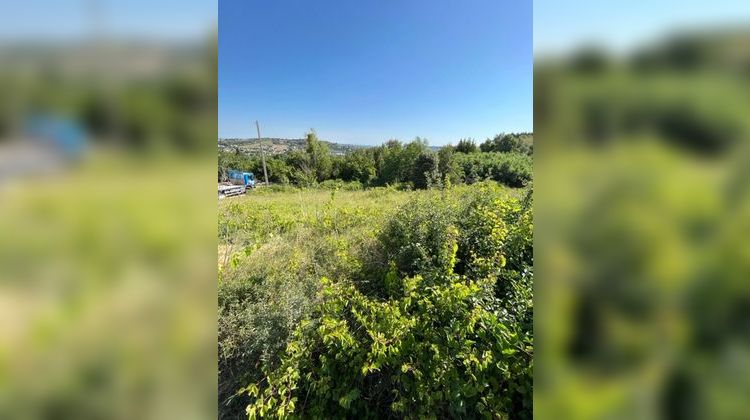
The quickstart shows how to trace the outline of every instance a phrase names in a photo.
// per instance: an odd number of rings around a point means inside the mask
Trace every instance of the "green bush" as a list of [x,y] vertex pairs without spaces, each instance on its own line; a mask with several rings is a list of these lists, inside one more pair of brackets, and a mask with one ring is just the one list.
[[478,147],[473,139],[460,139],[455,147],[455,151],[458,153],[463,153],[467,154],[471,153],[475,153],[479,151]]
[[413,168],[411,178],[412,185],[417,189],[424,189],[429,188],[434,181],[440,178],[438,170],[438,159],[437,154],[430,152],[424,152],[416,158]]
[[320,300],[311,315],[299,324],[278,366],[267,367],[265,378],[246,387],[252,402],[246,410],[251,418],[298,417],[327,418],[379,418],[398,417],[531,418],[533,349],[531,290],[532,286],[531,221],[530,198],[523,201],[505,197],[496,185],[483,184],[459,191],[449,190],[420,195],[391,215],[371,248],[362,249],[361,260],[372,253],[371,262],[381,269],[354,271],[364,278],[324,280]]
[[[424,287],[420,276],[403,279],[403,297],[383,302],[367,298],[350,284],[326,282],[323,294],[324,303],[319,307],[319,321],[302,323],[289,346],[281,366],[268,376],[268,384],[260,389],[255,385],[248,386],[248,392],[255,400],[247,409],[250,418],[272,418],[295,414],[301,417],[326,418],[446,417],[491,418],[502,415],[530,419],[531,405],[531,349],[514,330],[513,325],[477,303],[488,299],[486,280],[474,281],[446,275],[443,284]],[[519,392],[526,396],[519,407],[513,396]]]
[[454,224],[457,217],[458,208],[449,201],[438,203],[434,197],[423,197],[414,199],[400,208],[385,227],[379,237],[380,248],[386,262],[395,264],[400,274],[410,276],[426,272],[447,272],[453,269],[454,247],[457,234]]
[[219,389],[220,413],[238,413],[250,402],[246,396],[236,392],[250,382],[260,380],[260,364],[270,367],[275,365],[286,344],[287,338],[294,330],[300,319],[309,312],[317,290],[318,280],[312,277],[303,282],[295,281],[291,277],[272,277],[267,278],[255,277],[240,281],[227,281],[219,283],[219,322],[218,326],[219,354]]
[[484,142],[479,147],[482,152],[493,152],[512,153],[531,154],[533,150],[533,134],[529,133],[511,133],[509,134],[499,134],[492,139],[488,139]]
[[508,153],[488,152],[490,153],[456,154],[454,157],[463,173],[462,180],[467,183],[473,183],[478,181],[490,179],[512,187],[525,187],[532,179],[532,160],[530,156],[524,154],[514,153]]
[[[372,230],[394,201],[401,202],[407,193],[385,188],[362,192],[308,189],[277,185],[254,190],[252,194],[219,202],[219,240],[220,244],[218,317],[219,393],[219,419],[233,419],[243,416],[250,399],[242,390],[247,384],[262,379],[263,370],[277,366],[292,333],[303,318],[310,315],[318,296],[321,276],[347,279],[360,270],[360,261],[352,256],[365,254],[359,249],[373,236]],[[377,198],[369,195],[378,193]]]
[[517,322],[521,331],[530,340],[532,339],[533,317],[533,230],[531,207],[531,189],[528,189],[523,201],[513,200],[503,200],[490,193],[478,194],[458,222],[458,228],[461,233],[459,239],[456,272],[472,277],[496,276],[495,290],[496,296],[495,309],[502,311]]

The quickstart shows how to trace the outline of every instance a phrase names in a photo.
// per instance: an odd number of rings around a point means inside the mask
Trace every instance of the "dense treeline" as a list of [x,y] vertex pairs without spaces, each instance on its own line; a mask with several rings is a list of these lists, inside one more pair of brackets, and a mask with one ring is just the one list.
[[[527,133],[498,135],[478,145],[472,139],[461,139],[456,146],[447,145],[434,152],[424,139],[418,138],[406,144],[394,139],[376,147],[356,150],[341,156],[332,156],[326,143],[321,142],[313,132],[306,134],[306,149],[266,158],[269,182],[309,187],[330,180],[338,180],[358,183],[365,187],[392,185],[406,185],[419,189],[446,183],[472,183],[487,179],[494,180],[513,187],[524,187],[531,179],[532,170],[533,134]],[[224,181],[228,170],[233,169],[254,172],[257,178],[262,179],[263,168],[260,156],[243,154],[239,152],[219,152],[218,179]]]

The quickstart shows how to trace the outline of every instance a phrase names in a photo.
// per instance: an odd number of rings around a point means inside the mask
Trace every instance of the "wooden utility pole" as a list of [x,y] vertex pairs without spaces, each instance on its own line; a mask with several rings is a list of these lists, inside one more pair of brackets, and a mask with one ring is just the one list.
[[265,152],[261,138],[260,132],[259,125],[258,121],[256,119],[256,126],[258,138],[260,145],[262,158],[263,170],[264,175],[265,185],[268,185],[268,180],[267,173],[265,156]]

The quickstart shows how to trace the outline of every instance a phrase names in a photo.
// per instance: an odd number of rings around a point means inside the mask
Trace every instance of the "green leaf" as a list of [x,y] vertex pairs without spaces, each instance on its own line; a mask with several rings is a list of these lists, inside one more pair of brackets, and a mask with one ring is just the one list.
[[354,388],[356,389],[353,389],[348,393],[339,399],[339,404],[343,407],[347,409],[350,407],[352,401],[356,400],[359,397],[360,393],[359,389]]

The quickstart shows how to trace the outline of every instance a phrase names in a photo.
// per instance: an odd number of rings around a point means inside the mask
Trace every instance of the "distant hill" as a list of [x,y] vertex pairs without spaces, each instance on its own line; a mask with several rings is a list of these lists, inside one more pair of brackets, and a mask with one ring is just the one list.
[[[270,155],[277,155],[292,151],[305,149],[305,139],[263,138],[261,140],[255,139],[224,138],[218,140],[218,147],[220,151],[233,151],[238,149],[242,152],[250,154],[261,153],[260,146],[262,142],[266,152]],[[322,140],[320,141],[328,146],[332,155],[343,155],[351,151],[358,149],[372,147],[368,146],[336,143]]]
[[[297,150],[305,150],[305,139],[301,138],[296,139],[280,138],[262,138],[260,142],[257,138],[220,138],[218,141],[218,150],[226,152],[232,152],[236,150],[249,154],[261,154],[260,144],[262,142],[268,155],[278,155]],[[332,155],[343,155],[354,150],[374,147],[370,145],[360,145],[337,143],[328,141],[320,140],[324,144],[328,145]],[[533,144],[533,133],[515,133],[524,143]],[[427,146],[431,151],[438,151],[442,146]]]
[[0,75],[23,74],[26,78],[30,75],[47,78],[50,71],[57,77],[61,77],[65,80],[81,80],[90,81],[93,74],[100,81],[152,79],[175,73],[179,70],[188,68],[192,70],[197,66],[203,66],[206,60],[206,52],[201,41],[157,41],[119,40],[113,39],[104,41],[36,41],[12,43],[0,41],[0,60],[3,64]]

